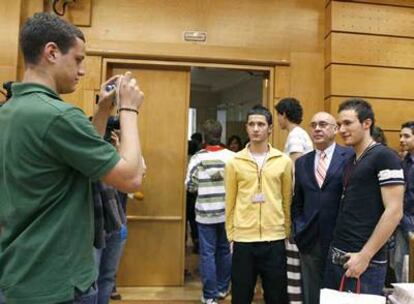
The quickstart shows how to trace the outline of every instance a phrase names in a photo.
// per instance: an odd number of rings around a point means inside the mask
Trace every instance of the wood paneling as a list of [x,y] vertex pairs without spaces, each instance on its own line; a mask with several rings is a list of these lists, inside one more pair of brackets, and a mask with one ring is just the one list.
[[326,70],[326,97],[333,96],[350,96],[373,97],[403,99],[414,99],[414,88],[412,80],[414,77],[414,70],[406,69],[383,68],[375,67],[370,67],[343,65],[331,64]]
[[131,41],[87,40],[87,53],[91,55],[100,55],[104,54],[107,57],[128,58],[157,59],[165,59],[179,61],[188,60],[192,61],[220,63],[237,63],[261,65],[289,65],[289,57],[288,53],[277,50],[240,47],[207,46],[198,44],[160,43],[135,42]]
[[332,32],[326,40],[325,49],[325,65],[332,63],[342,63],[362,65],[368,65],[394,67],[410,68],[414,68],[414,39],[408,38],[402,38],[383,36],[378,36]]
[[[92,0],[77,0],[76,2],[72,2],[67,5],[65,13],[63,18],[74,24],[78,26],[90,26],[91,22]],[[44,0],[45,11],[52,12],[51,1],[47,0]],[[59,12],[62,12],[62,5],[65,1],[58,1],[58,5],[57,8]]]
[[175,286],[179,285],[183,278],[183,260],[176,252],[182,252],[184,248],[183,242],[175,236],[182,235],[183,226],[181,221],[177,222],[167,221],[139,221],[129,220],[128,225],[128,238],[122,258],[117,276],[118,286]]
[[[414,7],[414,2],[411,0],[346,0],[344,1],[358,2],[363,3],[380,4],[396,6],[403,6],[410,7]],[[344,0],[340,0],[338,1],[342,1]]]
[[[139,127],[143,152],[148,169],[143,188],[145,196],[142,202],[133,205],[129,211],[129,215],[174,216],[183,216],[184,180],[184,173],[186,165],[186,140],[189,85],[189,68],[183,68],[179,70],[155,69],[146,67],[138,68],[131,66],[129,68],[136,78],[145,95],[145,100],[140,112]],[[111,74],[124,74],[127,69],[123,68],[113,68]]]
[[399,150],[399,131],[402,123],[414,118],[414,88],[412,81],[414,74],[414,2],[410,0],[355,0],[351,1],[329,1],[326,11],[330,16],[326,23],[325,56],[325,83],[326,109],[336,115],[339,103],[349,97],[354,96],[362,97],[372,104],[376,117],[376,124],[384,129],[389,144],[393,149]]
[[0,9],[0,85],[5,81],[12,81],[16,80],[17,76],[18,44],[18,40],[20,24],[21,4],[21,0],[5,0],[1,2]]
[[332,10],[331,23],[331,31],[341,31],[357,33],[363,33],[409,37],[414,37],[414,27],[413,25],[414,9],[410,8],[393,6],[378,5],[350,2],[342,2],[332,1],[330,4]]
[[325,16],[324,33],[325,37],[331,32],[332,28],[332,4],[330,0],[327,0],[328,3],[325,9]]
[[285,141],[287,137],[287,133],[280,129],[277,120],[277,112],[274,107],[280,99],[285,98],[283,97],[291,96],[291,82],[290,84],[291,77],[290,73],[292,69],[289,67],[277,67],[275,70],[275,89],[274,100],[273,105],[269,106],[273,116],[273,130],[272,137],[273,145],[278,149],[283,151]]
[[[34,15],[34,13],[39,12],[43,12],[44,10],[44,5],[43,0],[20,0],[22,1],[21,5],[20,24],[23,24],[27,19],[28,18]],[[20,51],[18,55],[17,72],[17,80],[21,81],[23,79],[25,66],[24,68],[24,64],[23,57],[21,53]]]
[[319,51],[323,43],[323,25],[324,3],[319,0],[258,0],[254,1],[246,0],[209,1],[155,0],[151,1],[139,0],[132,1],[128,0],[102,0],[93,2],[92,27],[84,29],[89,40],[96,39],[104,41],[126,41],[192,45],[196,43],[183,42],[183,32],[189,30],[207,31],[207,41],[197,45],[212,46],[249,48],[273,50]]
[[123,63],[118,60],[104,60],[106,76],[124,74],[127,70],[131,71],[145,95],[145,101],[140,109],[139,120],[139,130],[143,154],[148,169],[146,175],[143,186],[144,197],[142,201],[130,201],[128,206],[129,224],[129,236],[118,277],[120,285],[143,285],[147,286],[156,285],[181,285],[184,281],[184,228],[185,222],[184,183],[187,160],[187,127],[189,100],[190,76],[190,68],[157,64],[149,64],[144,61],[130,61]]

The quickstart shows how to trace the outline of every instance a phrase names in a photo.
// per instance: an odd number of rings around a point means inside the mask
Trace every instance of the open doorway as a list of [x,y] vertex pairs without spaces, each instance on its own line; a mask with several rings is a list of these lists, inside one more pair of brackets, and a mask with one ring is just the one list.
[[[227,146],[229,145],[229,139],[237,136],[241,141],[240,149],[242,149],[247,142],[247,135],[245,131],[245,123],[247,112],[255,105],[260,104],[267,105],[269,90],[268,86],[269,72],[264,71],[202,67],[191,67],[191,83],[188,124],[188,137],[189,143],[188,160],[201,146],[195,147],[190,140],[194,133],[202,133],[202,126],[205,121],[209,119],[218,120],[221,124],[223,129],[221,143]],[[201,285],[199,272],[198,243],[197,227],[195,221],[194,205],[197,197],[187,192],[187,199],[186,252],[185,258],[186,274],[185,281],[187,285]]]

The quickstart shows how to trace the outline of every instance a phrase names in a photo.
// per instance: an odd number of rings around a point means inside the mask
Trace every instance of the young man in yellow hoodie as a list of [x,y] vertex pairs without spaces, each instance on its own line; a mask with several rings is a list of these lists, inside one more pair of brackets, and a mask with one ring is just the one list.
[[292,191],[292,161],[280,151],[272,147],[268,142],[272,127],[272,116],[268,109],[259,105],[252,108],[247,115],[246,128],[250,142],[245,149],[237,153],[235,157],[226,164],[225,175],[226,201],[226,230],[228,239],[231,243],[233,253],[232,262],[232,304],[250,304],[253,298],[256,279],[259,274],[261,278],[264,292],[264,299],[267,304],[273,303],[288,304],[287,291],[287,277],[285,245],[284,241],[290,234],[290,210]]

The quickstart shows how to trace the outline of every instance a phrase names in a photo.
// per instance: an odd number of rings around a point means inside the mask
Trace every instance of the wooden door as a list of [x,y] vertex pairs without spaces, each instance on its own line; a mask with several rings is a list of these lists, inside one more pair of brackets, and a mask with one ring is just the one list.
[[184,192],[184,183],[187,153],[187,128],[190,80],[189,67],[164,67],[157,65],[136,64],[132,63],[122,64],[113,63],[106,66],[106,76],[125,73],[128,69],[137,79],[140,87],[145,95],[144,103],[140,110],[139,117],[139,130],[143,153],[147,167],[147,171],[143,187],[144,200],[140,201],[129,200],[127,207],[128,219],[128,239],[121,262],[117,278],[119,286],[167,286],[182,285],[184,281],[184,223],[185,219]]

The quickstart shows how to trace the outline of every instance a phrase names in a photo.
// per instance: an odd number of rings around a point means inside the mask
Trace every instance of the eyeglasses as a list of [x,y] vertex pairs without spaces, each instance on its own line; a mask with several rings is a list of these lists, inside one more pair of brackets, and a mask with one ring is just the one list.
[[319,125],[319,128],[324,129],[328,127],[329,125],[332,126],[338,127],[336,126],[338,125],[334,124],[324,121],[319,121],[317,122],[311,122],[309,126],[312,129],[316,129]]

